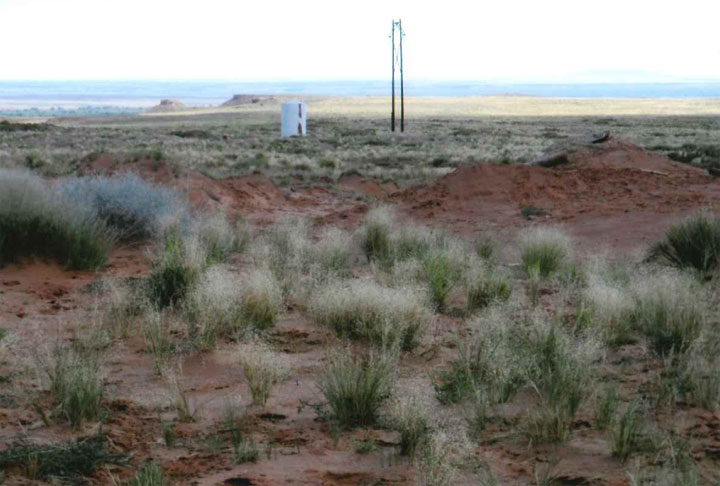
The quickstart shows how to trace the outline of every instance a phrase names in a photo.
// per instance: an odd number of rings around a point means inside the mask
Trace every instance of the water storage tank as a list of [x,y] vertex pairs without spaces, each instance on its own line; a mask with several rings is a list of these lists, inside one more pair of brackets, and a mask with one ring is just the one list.
[[290,101],[282,105],[282,113],[281,134],[283,137],[298,136],[303,136],[307,134],[306,115],[306,106],[304,102],[296,101]]

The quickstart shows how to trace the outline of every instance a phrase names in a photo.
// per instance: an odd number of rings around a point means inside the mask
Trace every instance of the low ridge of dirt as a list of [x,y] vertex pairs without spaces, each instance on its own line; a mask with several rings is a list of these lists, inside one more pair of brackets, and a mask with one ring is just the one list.
[[401,215],[431,224],[444,226],[461,233],[473,233],[481,224],[510,229],[528,225],[527,217],[553,224],[562,224],[584,244],[612,246],[626,251],[661,235],[670,223],[699,209],[720,206],[720,184],[704,170],[676,162],[626,141],[612,139],[602,144],[589,145],[567,155],[567,163],[553,168],[485,163],[461,167],[433,182],[401,190],[393,182],[382,182],[354,173],[344,174],[338,181],[336,192],[321,188],[283,191],[262,173],[218,180],[210,178],[198,172],[148,158],[127,162],[106,154],[84,159],[77,170],[80,175],[134,172],[152,182],[172,187],[185,194],[194,206],[269,223],[284,216],[309,218],[321,225],[332,224],[352,228],[372,205],[384,201],[395,203]]
[[[395,199],[411,217],[450,225],[458,231],[470,231],[481,222],[492,223],[503,227],[527,224],[522,209],[534,207],[544,221],[571,225],[591,219],[600,222],[604,219],[632,213],[641,213],[652,219],[678,214],[688,210],[717,205],[720,201],[720,185],[704,170],[678,163],[625,141],[613,140],[603,144],[583,149],[568,155],[568,163],[554,168],[483,163],[471,166],[464,166],[431,183],[411,188],[396,195]],[[619,230],[628,230],[626,226],[620,225]]]
[[339,190],[377,198],[384,198],[399,191],[398,185],[393,182],[389,182],[381,183],[374,180],[366,178],[355,172],[342,174],[338,182],[338,188]]

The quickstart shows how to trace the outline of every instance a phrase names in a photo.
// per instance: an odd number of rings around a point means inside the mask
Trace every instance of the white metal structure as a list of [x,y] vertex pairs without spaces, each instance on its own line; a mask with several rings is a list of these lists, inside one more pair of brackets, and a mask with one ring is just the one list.
[[307,132],[307,121],[306,106],[304,102],[296,101],[290,101],[282,105],[282,114],[281,133],[282,137],[299,136],[304,136]]

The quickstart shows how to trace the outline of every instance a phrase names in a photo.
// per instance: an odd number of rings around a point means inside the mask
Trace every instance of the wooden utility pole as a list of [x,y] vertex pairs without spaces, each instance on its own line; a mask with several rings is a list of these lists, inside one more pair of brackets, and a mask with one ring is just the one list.
[[393,19],[392,26],[391,34],[392,50],[392,80],[391,84],[392,96],[391,121],[391,131],[395,132],[395,74],[396,70],[395,63],[396,59],[395,52],[395,27],[396,23]]
[[404,106],[404,88],[403,65],[403,40],[404,34],[402,28],[401,19],[398,22],[400,38],[399,42],[400,58],[400,87],[401,109],[401,117],[400,126],[401,132],[404,132],[404,113],[405,115]]
[[[404,33],[402,27],[401,20],[392,20],[391,40],[392,44],[392,79],[391,86],[392,96],[391,119],[391,131],[395,132],[396,112],[396,99],[395,76],[397,68],[399,66],[400,82],[400,131],[404,133],[404,84],[403,61],[403,41]],[[396,49],[396,44],[399,44],[397,50]]]

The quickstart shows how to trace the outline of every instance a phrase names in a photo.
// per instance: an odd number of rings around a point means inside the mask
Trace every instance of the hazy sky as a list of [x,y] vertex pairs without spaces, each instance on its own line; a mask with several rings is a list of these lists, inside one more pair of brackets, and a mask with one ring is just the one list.
[[211,0],[0,0],[0,79],[155,79],[222,78],[238,80],[294,79],[298,80],[385,79],[390,75],[390,19],[401,16],[406,31],[405,44],[406,75],[411,79],[458,79],[520,81],[591,81],[720,79],[720,0],[477,0],[473,1],[311,0],[275,1]]

